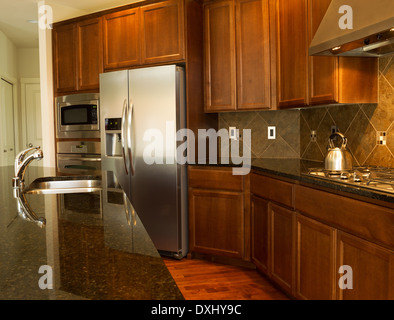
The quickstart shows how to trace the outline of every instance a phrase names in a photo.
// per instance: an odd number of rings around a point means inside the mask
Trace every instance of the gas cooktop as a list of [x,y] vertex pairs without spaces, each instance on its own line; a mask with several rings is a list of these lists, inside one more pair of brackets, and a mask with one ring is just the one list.
[[394,168],[389,168],[373,166],[367,166],[363,167],[355,167],[351,170],[339,171],[329,171],[322,168],[310,168],[307,173],[303,173],[303,175],[311,176],[322,179],[364,188],[376,190],[382,192],[390,193],[394,194]]

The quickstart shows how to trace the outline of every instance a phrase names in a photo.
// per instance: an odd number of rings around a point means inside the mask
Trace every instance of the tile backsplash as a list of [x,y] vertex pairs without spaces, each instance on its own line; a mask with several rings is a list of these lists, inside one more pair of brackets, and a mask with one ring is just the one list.
[[[379,58],[379,100],[377,104],[328,105],[298,109],[271,111],[229,112],[219,114],[219,128],[237,127],[242,134],[242,129],[251,129],[252,140],[251,149],[251,156],[257,158],[296,158],[319,161],[323,161],[327,151],[328,139],[334,126],[347,137],[349,150],[353,156],[354,165],[377,165],[389,167],[394,167],[394,56]],[[268,126],[276,126],[276,140],[268,140]],[[386,137],[387,144],[378,144],[378,133]],[[311,140],[311,131],[315,131],[316,135],[315,139]]]

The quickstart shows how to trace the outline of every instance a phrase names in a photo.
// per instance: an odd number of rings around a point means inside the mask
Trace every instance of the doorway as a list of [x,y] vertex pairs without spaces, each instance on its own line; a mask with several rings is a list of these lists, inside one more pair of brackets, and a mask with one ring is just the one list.
[[14,84],[11,82],[3,78],[0,78],[0,122],[1,126],[0,153],[0,166],[9,166],[14,164],[15,156],[15,127],[14,88]]
[[[38,146],[42,146],[42,128],[41,107],[40,84],[40,78],[21,78],[21,93],[22,129],[22,149]],[[42,166],[42,161],[34,161],[29,165],[34,166]]]

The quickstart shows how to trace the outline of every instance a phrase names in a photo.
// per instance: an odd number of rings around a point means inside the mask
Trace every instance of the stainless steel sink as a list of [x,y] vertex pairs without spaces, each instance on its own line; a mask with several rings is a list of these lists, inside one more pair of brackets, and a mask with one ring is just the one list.
[[101,176],[61,176],[59,177],[44,177],[38,178],[31,183],[23,192],[29,194],[52,194],[73,193],[92,192],[96,191],[100,191],[102,187]]

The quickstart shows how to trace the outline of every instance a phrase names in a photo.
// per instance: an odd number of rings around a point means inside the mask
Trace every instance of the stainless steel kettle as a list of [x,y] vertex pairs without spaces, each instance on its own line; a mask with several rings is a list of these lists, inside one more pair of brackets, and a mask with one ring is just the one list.
[[[332,171],[340,171],[351,170],[353,166],[352,165],[352,157],[350,153],[346,148],[347,143],[347,139],[341,132],[337,132],[332,134],[329,138],[329,144],[328,153],[325,158],[325,170]],[[333,139],[337,136],[342,137],[342,145],[339,147],[335,147]]]

